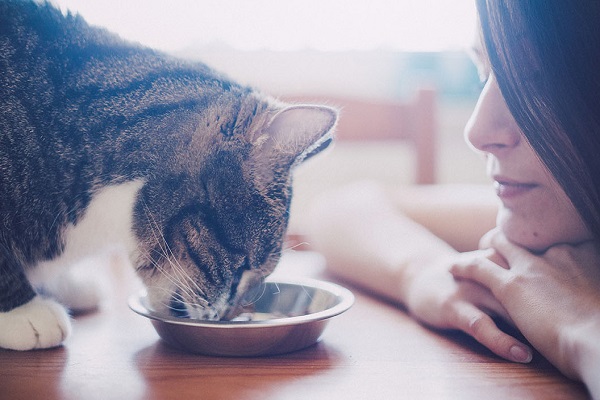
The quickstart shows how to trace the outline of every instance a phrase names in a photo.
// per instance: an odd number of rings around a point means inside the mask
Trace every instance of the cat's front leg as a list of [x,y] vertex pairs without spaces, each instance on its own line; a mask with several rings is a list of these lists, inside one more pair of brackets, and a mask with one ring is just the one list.
[[65,308],[53,300],[35,296],[32,300],[7,312],[0,312],[0,347],[15,350],[26,350],[48,348],[59,346],[71,333],[71,323]]
[[47,348],[56,346],[63,342],[71,330],[71,324],[65,309],[53,300],[44,299],[37,295],[25,275],[24,271],[14,263],[0,257],[0,347],[17,350],[28,350],[38,348]]

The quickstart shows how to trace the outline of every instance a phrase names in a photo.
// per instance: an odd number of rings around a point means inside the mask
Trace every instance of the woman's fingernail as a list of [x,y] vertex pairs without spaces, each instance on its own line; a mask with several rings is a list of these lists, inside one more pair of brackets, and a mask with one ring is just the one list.
[[531,361],[532,359],[532,354],[530,350],[521,346],[514,345],[509,350],[513,360],[519,362],[523,363],[527,363]]

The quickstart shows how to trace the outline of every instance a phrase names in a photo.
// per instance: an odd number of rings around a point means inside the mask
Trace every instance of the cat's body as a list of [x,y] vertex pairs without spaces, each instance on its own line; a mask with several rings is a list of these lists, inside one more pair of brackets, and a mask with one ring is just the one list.
[[[228,80],[201,64],[191,64],[124,42],[103,30],[89,27],[81,18],[63,14],[49,5],[17,0],[0,0],[0,347],[23,349],[55,346],[61,342],[70,330],[66,312],[52,300],[39,297],[33,286],[61,298],[64,288],[48,281],[61,277],[70,266],[76,266],[112,246],[124,248],[156,304],[170,304],[174,300],[185,302],[193,317],[221,318],[246,286],[270,273],[278,260],[287,223],[290,199],[290,171],[297,163],[328,140],[336,118],[335,111],[324,107],[283,105]],[[93,307],[94,296],[71,296],[64,302],[73,309]],[[69,282],[67,271],[62,282]]]

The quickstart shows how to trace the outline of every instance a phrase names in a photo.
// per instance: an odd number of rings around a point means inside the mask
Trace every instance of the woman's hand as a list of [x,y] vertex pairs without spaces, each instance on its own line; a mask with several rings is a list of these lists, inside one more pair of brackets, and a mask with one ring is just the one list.
[[461,330],[474,338],[483,345],[499,356],[515,362],[529,362],[532,357],[531,349],[527,346],[498,328],[490,315],[499,316],[510,322],[510,318],[502,306],[488,289],[476,283],[469,281],[456,281],[448,270],[453,263],[472,264],[475,260],[486,259],[492,256],[492,252],[488,250],[457,254],[455,259],[439,259],[434,265],[420,266],[411,271],[406,287],[406,295],[405,300],[407,308],[417,319],[434,328]]
[[[464,260],[454,265],[451,271],[455,278],[475,282],[489,289],[502,305],[516,326],[531,343],[536,348],[565,374],[572,377],[581,378],[580,361],[577,356],[580,352],[577,341],[583,331],[590,332],[589,326],[600,327],[600,252],[597,244],[589,242],[576,245],[555,245],[540,255],[533,254],[527,250],[512,243],[497,229],[485,236],[481,245],[496,251],[505,261],[504,268],[484,257],[470,260]],[[509,346],[499,341],[498,346]]]
[[[489,315],[498,315],[508,319],[507,313],[489,290],[472,282],[457,282],[450,273],[451,266],[457,262],[494,256],[492,250],[485,250],[466,253],[460,253],[430,231],[400,212],[382,187],[368,183],[362,183],[349,186],[321,197],[312,210],[309,236],[312,246],[326,257],[329,271],[361,287],[405,305],[414,316],[427,325],[440,329],[454,329],[466,332],[498,355],[513,361],[526,362],[532,358],[529,348],[500,330]],[[435,215],[441,215],[436,210],[427,209]]]

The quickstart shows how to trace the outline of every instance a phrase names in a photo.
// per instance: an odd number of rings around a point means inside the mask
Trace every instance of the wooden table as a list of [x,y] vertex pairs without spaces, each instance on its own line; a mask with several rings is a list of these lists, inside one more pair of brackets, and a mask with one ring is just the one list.
[[[117,399],[121,400],[148,399],[311,399],[462,399],[589,399],[585,387],[564,377],[537,354],[530,365],[518,365],[501,360],[463,334],[434,332],[421,326],[400,309],[351,287],[356,296],[356,303],[348,312],[331,320],[320,343],[292,354],[265,358],[219,358],[186,354],[170,348],[159,339],[149,321],[129,310],[125,300],[138,286],[131,271],[115,267],[110,272],[115,281],[113,296],[96,312],[74,318],[74,332],[63,347],[41,351],[21,352],[0,350],[0,399],[26,399]],[[334,280],[323,272],[322,258],[311,252],[289,252],[276,273],[282,276],[305,275]]]

